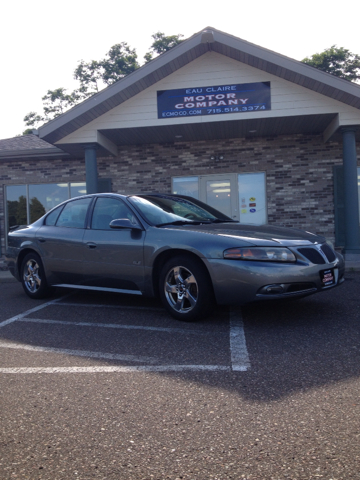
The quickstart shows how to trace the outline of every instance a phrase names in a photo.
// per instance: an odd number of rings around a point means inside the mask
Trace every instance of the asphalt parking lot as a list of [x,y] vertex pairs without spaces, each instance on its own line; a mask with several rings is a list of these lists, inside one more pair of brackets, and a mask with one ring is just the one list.
[[47,301],[35,301],[26,297],[19,283],[10,282],[0,283],[0,367],[1,399],[0,478],[51,479],[202,479],[242,479],[253,480],[314,479],[337,480],[360,479],[360,340],[360,272],[347,272],[345,284],[336,289],[293,302],[251,305],[240,309],[217,308],[207,320],[192,324],[180,323],[168,316],[157,301],[112,294],[88,293],[59,290]]

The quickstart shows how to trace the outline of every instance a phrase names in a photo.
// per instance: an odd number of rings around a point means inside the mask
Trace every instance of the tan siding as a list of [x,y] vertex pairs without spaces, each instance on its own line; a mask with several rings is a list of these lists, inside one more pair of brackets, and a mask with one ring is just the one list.
[[96,131],[102,129],[129,128],[170,124],[186,124],[229,120],[229,115],[209,117],[157,119],[157,91],[181,88],[230,84],[271,81],[271,98],[272,110],[263,112],[231,113],[231,120],[244,119],[318,114],[339,112],[341,120],[347,124],[351,122],[360,123],[360,111],[342,103],[257,69],[216,53],[209,52],[142,92],[61,140],[58,144],[65,143],[76,143],[93,140],[96,136]]

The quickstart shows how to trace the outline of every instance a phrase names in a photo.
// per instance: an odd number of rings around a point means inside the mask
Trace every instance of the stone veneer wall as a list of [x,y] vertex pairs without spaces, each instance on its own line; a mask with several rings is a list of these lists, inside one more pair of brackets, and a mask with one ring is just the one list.
[[[268,222],[309,230],[325,235],[329,239],[334,241],[334,202],[333,165],[342,165],[342,144],[335,142],[323,143],[322,135],[292,135],[278,137],[233,139],[156,145],[144,145],[120,147],[117,157],[98,158],[98,169],[99,177],[112,178],[112,192],[129,193],[157,191],[167,193],[171,192],[171,176],[179,176],[254,172],[261,171],[266,172],[268,210]],[[0,224],[2,253],[5,249],[4,236],[4,185],[77,181],[85,181],[85,164],[83,159],[73,160],[43,160],[26,159],[0,163]],[[215,162],[210,160],[211,155],[224,155],[223,161]],[[0,260],[0,270],[3,263],[3,256]]]

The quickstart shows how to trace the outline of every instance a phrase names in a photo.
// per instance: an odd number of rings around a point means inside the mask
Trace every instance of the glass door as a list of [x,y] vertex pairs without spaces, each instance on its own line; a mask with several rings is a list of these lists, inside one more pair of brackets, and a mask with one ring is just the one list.
[[200,177],[200,199],[206,203],[220,211],[234,220],[239,220],[238,200],[237,189],[236,174],[227,174],[225,175],[209,175]]
[[200,200],[206,203],[220,211],[234,220],[249,224],[258,225],[267,224],[266,176],[264,172],[238,173],[184,177],[174,177],[172,181],[172,192],[177,194],[191,196]]

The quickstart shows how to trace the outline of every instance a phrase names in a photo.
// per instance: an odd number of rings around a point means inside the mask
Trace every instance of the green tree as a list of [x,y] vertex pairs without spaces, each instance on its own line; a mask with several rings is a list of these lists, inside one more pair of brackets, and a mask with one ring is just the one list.
[[153,41],[149,51],[145,54],[144,59],[146,63],[150,61],[154,58],[154,54],[159,55],[169,50],[182,42],[181,38],[184,36],[180,34],[169,36],[165,36],[165,34],[161,32],[158,32],[152,35]]
[[[74,71],[74,79],[79,81],[79,87],[69,94],[63,87],[48,91],[42,98],[43,104],[43,113],[42,115],[32,111],[24,117],[24,121],[27,128],[22,134],[27,134],[42,124],[55,118],[85,99],[97,93],[105,87],[121,79],[134,71],[140,67],[137,58],[137,54],[135,49],[131,49],[126,42],[123,42],[112,46],[103,59],[99,60],[92,60],[88,62],[81,60]],[[165,36],[163,32],[158,32],[152,35],[153,42],[148,53],[144,56],[145,62],[152,60],[154,55],[158,55],[167,51],[182,42],[181,37],[184,35]]]
[[[23,121],[24,120],[26,126],[36,128],[37,125],[44,122],[45,121],[44,117],[43,117],[35,112],[30,112],[24,117]],[[28,128],[22,133],[25,134],[31,133],[32,129],[33,128]]]
[[40,218],[46,213],[45,209],[43,205],[37,198],[38,197],[32,197],[30,201],[30,223],[34,222]]
[[80,101],[80,97],[77,90],[69,94],[65,88],[58,88],[54,90],[48,90],[46,94],[42,97],[44,114],[45,114],[45,120],[55,118],[60,115]]
[[140,66],[137,61],[137,55],[135,49],[131,49],[124,41],[111,47],[105,58],[102,62],[102,68],[103,70],[102,79],[107,86],[117,81],[136,70]]
[[78,89],[69,94],[65,88],[58,88],[54,90],[48,90],[46,94],[42,97],[43,105],[43,115],[40,115],[35,112],[31,112],[26,115],[23,120],[28,128],[23,132],[23,135],[31,133],[31,130],[36,128],[40,125],[55,118],[63,113],[67,110],[75,105],[84,98]]
[[349,81],[356,82],[360,80],[360,56],[351,52],[345,48],[334,45],[320,53],[317,53],[302,60],[302,62],[314,67],[320,70],[331,74]]
[[99,61],[93,60],[87,63],[81,60],[74,72],[74,78],[80,82],[80,88],[75,93],[80,101],[98,92],[103,88],[117,81],[137,69],[139,66],[135,49],[131,49],[124,41],[111,47],[105,58]]
[[82,59],[74,72],[74,79],[78,80],[80,84],[79,92],[85,98],[99,92],[101,88],[101,66],[100,62],[93,60],[87,63],[86,64]]
[[126,42],[122,42],[111,47],[102,60],[91,60],[90,62],[80,61],[74,72],[74,78],[79,81],[79,87],[69,94],[63,87],[48,91],[42,98],[43,104],[43,113],[42,115],[32,111],[24,117],[24,121],[27,128],[22,134],[29,134],[29,128],[36,128],[42,124],[55,118],[85,99],[97,93],[105,87],[121,79],[136,70],[140,66],[137,60],[137,54],[135,49],[131,49]]
[[8,219],[8,226],[9,228],[16,225],[27,225],[27,221],[26,196],[21,195],[18,200],[11,201],[9,200],[7,201]]

